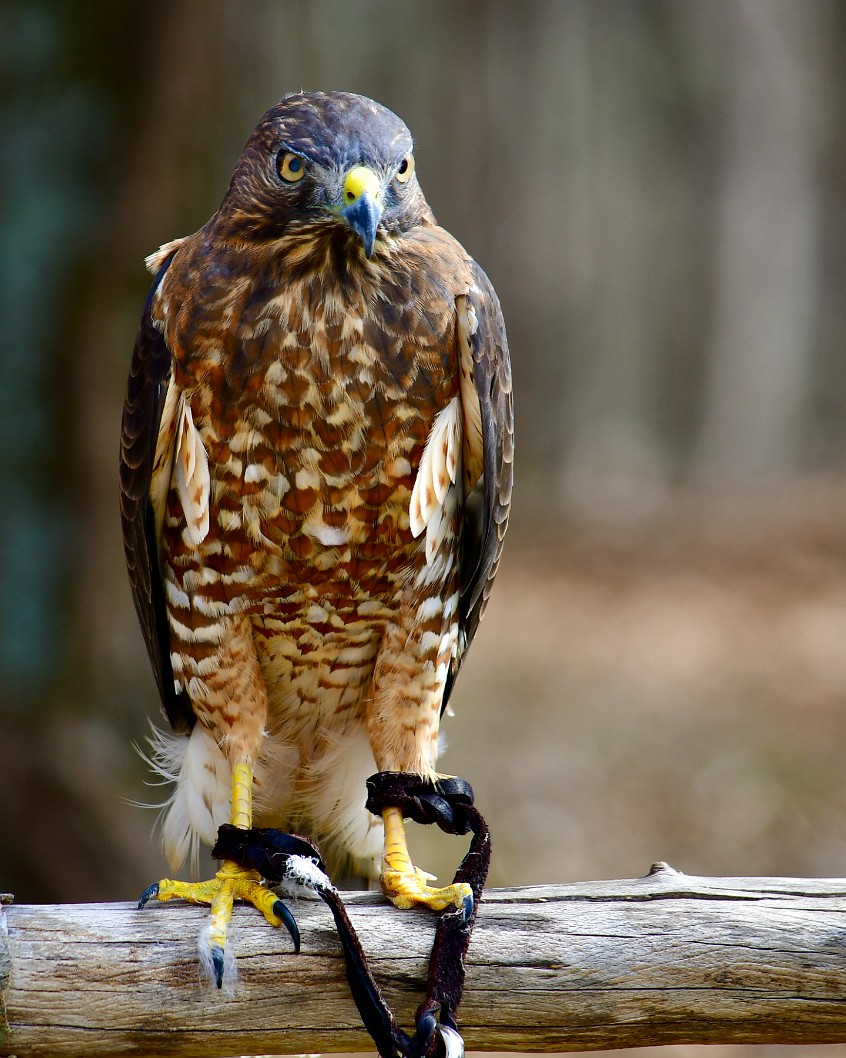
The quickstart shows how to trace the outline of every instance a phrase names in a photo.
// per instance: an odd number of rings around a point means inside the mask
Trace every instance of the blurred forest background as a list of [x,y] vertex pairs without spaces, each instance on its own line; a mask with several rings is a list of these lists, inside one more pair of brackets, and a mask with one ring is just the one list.
[[[401,114],[416,135],[419,178],[438,217],[482,263],[499,291],[510,332],[518,416],[516,508],[499,584],[457,689],[444,768],[470,778],[495,834],[493,885],[641,875],[659,857],[690,874],[846,875],[846,4],[841,0],[154,0],[142,2],[4,0],[0,13],[0,636],[0,885],[23,903],[131,898],[164,870],[150,811],[131,802],[160,800],[136,751],[159,711],[126,580],[117,513],[117,440],[128,361],[148,280],[141,259],[162,242],[198,228],[217,206],[244,141],[262,112],[286,92],[304,87],[365,92]],[[419,834],[420,860],[449,874],[459,851]]]

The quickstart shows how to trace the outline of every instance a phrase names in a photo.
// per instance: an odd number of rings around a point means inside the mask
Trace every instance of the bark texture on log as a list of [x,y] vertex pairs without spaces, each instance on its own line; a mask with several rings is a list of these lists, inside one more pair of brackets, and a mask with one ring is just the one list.
[[[818,1043],[846,1041],[846,880],[694,878],[659,864],[641,879],[491,890],[485,896],[468,957],[466,994],[459,1017],[467,1048],[543,1052],[680,1043]],[[237,907],[233,918],[240,978],[235,994],[224,997],[201,977],[196,944],[206,914],[200,907],[154,904],[139,913],[132,904],[7,906],[0,909],[0,1055],[76,1058],[130,1053],[136,1056],[218,1056],[373,1050],[348,993],[340,948],[324,904],[305,899],[292,904],[303,936],[302,954],[294,956],[286,933],[268,927],[252,908]],[[346,894],[350,915],[399,1023],[408,1029],[424,992],[434,919],[426,912],[397,912],[376,894]]]

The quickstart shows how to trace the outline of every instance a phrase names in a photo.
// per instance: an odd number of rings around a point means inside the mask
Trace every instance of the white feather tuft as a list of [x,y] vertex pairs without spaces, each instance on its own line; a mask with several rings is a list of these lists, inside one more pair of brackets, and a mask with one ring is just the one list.
[[194,424],[191,408],[188,400],[183,394],[180,406],[175,470],[178,490],[186,520],[185,532],[189,543],[196,548],[205,539],[209,528],[210,488],[210,475],[207,455],[200,435]]
[[279,733],[271,731],[267,733],[261,744],[260,756],[254,767],[253,782],[254,810],[256,814],[272,818],[285,810],[290,803],[294,790],[294,776],[299,764],[300,752],[298,747]]
[[439,1024],[436,1029],[440,1033],[444,1046],[445,1054],[445,1058],[464,1058],[465,1053],[463,1037],[454,1029],[447,1025]]
[[181,237],[165,243],[152,253],[145,258],[145,265],[147,269],[151,274],[155,275],[164,263],[168,256],[176,250],[184,242],[187,237]]
[[290,885],[295,891],[303,887],[309,891],[320,890],[336,891],[330,879],[318,866],[314,858],[298,855],[291,855],[288,860],[285,869],[286,890]]
[[198,942],[200,965],[203,975],[211,984],[215,986],[216,994],[222,993],[225,998],[232,999],[238,990],[239,977],[235,953],[237,932],[231,921],[227,928],[223,962],[223,975],[220,991],[217,993],[211,940],[212,924],[211,918],[208,918],[199,935]]
[[173,870],[177,870],[188,856],[195,873],[199,855],[199,843],[214,844],[219,826],[229,820],[231,801],[231,769],[212,736],[197,723],[190,735],[173,735],[154,728],[149,740],[150,754],[142,754],[163,782],[176,782],[176,788],[163,806],[162,842],[167,859]]

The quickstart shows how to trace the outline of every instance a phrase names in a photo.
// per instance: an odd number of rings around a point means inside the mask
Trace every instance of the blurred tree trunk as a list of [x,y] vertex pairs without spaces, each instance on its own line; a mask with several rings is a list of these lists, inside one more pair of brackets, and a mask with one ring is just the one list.
[[[662,186],[661,126],[651,119],[656,103],[653,84],[640,73],[644,57],[659,66],[662,58],[654,52],[654,30],[640,6],[589,1],[581,6],[585,66],[580,81],[587,94],[578,94],[571,136],[578,151],[580,180],[574,187],[574,229],[581,237],[561,249],[570,270],[582,273],[582,295],[577,336],[582,352],[573,366],[568,392],[560,394],[567,431],[558,442],[565,442],[564,497],[571,509],[605,518],[636,516],[649,510],[663,494],[664,460],[659,442],[656,409],[662,354],[657,337],[659,324],[654,310],[656,290],[675,279],[664,274],[662,261],[643,252],[657,237],[672,207],[672,188]],[[556,76],[554,65],[549,63],[549,76]]]
[[807,6],[791,0],[744,1],[719,7],[720,35],[728,79],[735,89],[730,95],[719,198],[714,312],[698,459],[699,472],[712,478],[745,480],[799,468],[814,368],[818,287],[820,194],[818,167],[821,143],[822,65],[820,59],[831,24],[830,4],[815,3],[812,17]]

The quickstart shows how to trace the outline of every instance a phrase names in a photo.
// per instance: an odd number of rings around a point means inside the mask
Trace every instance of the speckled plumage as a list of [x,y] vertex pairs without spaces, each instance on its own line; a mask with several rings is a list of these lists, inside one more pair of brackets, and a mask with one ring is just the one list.
[[[361,96],[313,93],[289,96],[267,113],[247,144],[221,208],[198,233],[165,245],[149,262],[156,276],[136,342],[124,416],[121,453],[122,512],[130,580],[163,702],[172,726],[193,742],[192,752],[170,753],[179,781],[165,838],[174,861],[185,853],[190,833],[211,842],[228,801],[205,790],[225,783],[238,760],[254,767],[258,821],[306,831],[367,870],[380,851],[381,823],[364,812],[364,778],[376,769],[435,774],[439,717],[481,614],[498,564],[510,501],[512,438],[510,371],[500,308],[487,278],[457,242],[436,224],[413,175],[400,183],[394,173],[412,148],[408,130],[392,113]],[[384,207],[371,257],[332,205],[341,200],[345,172],[364,164],[382,177]],[[278,177],[278,157],[285,150],[305,159],[306,175],[289,186]]]

